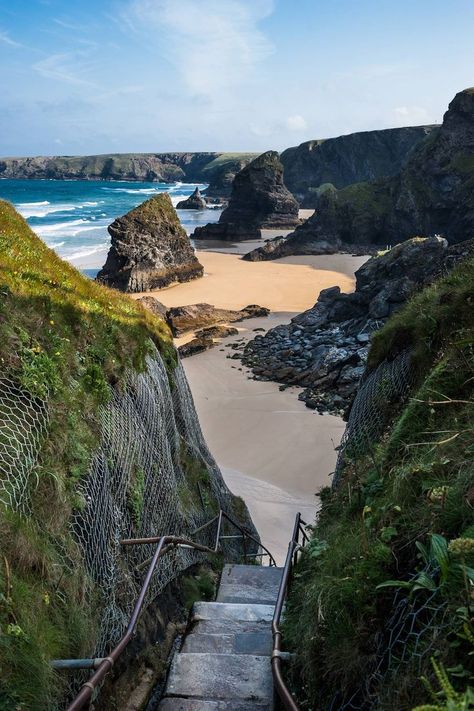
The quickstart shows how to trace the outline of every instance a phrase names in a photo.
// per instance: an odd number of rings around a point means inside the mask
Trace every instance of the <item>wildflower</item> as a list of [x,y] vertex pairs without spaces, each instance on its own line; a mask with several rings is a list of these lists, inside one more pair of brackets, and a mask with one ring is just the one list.
[[458,538],[450,541],[448,546],[448,550],[450,554],[456,557],[465,557],[474,554],[474,538]]

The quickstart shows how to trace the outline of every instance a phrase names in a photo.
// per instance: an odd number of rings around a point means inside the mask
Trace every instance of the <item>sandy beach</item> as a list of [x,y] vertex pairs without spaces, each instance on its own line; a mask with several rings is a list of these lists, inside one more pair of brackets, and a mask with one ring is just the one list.
[[340,418],[316,414],[299,401],[297,387],[281,391],[277,383],[250,380],[246,368],[230,357],[235,351],[229,346],[240,339],[254,338],[256,328],[267,330],[281,323],[288,323],[293,315],[313,305],[321,289],[338,284],[344,292],[354,288],[354,272],[367,258],[344,255],[292,257],[270,262],[245,262],[236,254],[199,251],[198,256],[205,268],[206,277],[184,284],[176,285],[152,294],[168,307],[203,302],[224,308],[239,309],[252,302],[271,308],[270,317],[238,322],[239,336],[225,339],[212,350],[183,360],[205,438],[231,490],[244,498],[263,541],[281,564],[284,559],[295,515],[298,510],[309,523],[314,521],[318,503],[315,494],[321,486],[329,485],[336,458],[336,449],[346,425]]

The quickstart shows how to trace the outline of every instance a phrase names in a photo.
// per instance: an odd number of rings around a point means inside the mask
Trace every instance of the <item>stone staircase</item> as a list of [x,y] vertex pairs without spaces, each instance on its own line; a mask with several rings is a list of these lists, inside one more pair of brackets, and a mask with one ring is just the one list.
[[270,660],[272,645],[271,624],[282,572],[282,568],[245,565],[225,565],[216,602],[201,602],[194,604],[192,612],[192,626],[185,639],[181,650],[175,657],[172,663],[163,699],[158,707],[159,711],[273,711],[273,684]]

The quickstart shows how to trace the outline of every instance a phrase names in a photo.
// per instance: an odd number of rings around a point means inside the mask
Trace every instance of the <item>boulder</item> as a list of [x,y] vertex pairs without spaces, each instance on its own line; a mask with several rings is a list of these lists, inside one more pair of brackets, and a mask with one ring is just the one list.
[[299,224],[298,212],[300,206],[285,186],[283,180],[283,167],[276,151],[268,151],[251,162],[235,176],[228,206],[222,213],[218,223],[210,224],[196,229],[193,235],[193,239],[217,239],[231,241],[240,241],[261,238],[261,229],[291,229]]
[[199,210],[206,209],[207,205],[205,200],[202,196],[198,187],[197,186],[191,196],[184,200],[180,201],[177,205],[176,209],[184,209]]
[[113,222],[108,228],[111,239],[111,246],[104,266],[97,275],[97,280],[110,286],[126,292],[141,292],[161,288],[173,282],[184,282],[203,276],[203,268],[196,257],[189,238],[181,225],[167,193],[161,193],[148,200]]
[[172,308],[167,311],[166,319],[175,337],[190,331],[193,331],[224,322],[237,322],[246,319],[267,316],[269,313],[269,309],[255,305],[250,305],[241,310],[237,311],[217,308],[212,305],[204,303],[196,304]]
[[167,307],[154,297],[150,296],[143,296],[136,300],[143,306],[150,311],[155,315],[160,317],[165,320],[166,319]]

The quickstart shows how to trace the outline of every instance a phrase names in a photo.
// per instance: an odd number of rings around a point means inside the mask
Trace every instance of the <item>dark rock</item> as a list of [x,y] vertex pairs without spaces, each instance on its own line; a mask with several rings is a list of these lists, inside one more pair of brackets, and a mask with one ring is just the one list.
[[203,268],[196,257],[189,238],[181,225],[167,193],[161,193],[148,200],[113,222],[108,228],[111,238],[111,246],[104,266],[97,276],[97,280],[126,292],[137,292],[158,289],[176,281],[185,282],[202,276]]
[[191,341],[178,347],[178,352],[181,358],[189,357],[205,351],[213,347],[215,344],[212,338],[204,336],[192,339]]
[[296,147],[289,148],[282,153],[280,158],[283,165],[286,185],[303,207],[317,207],[319,196],[329,189],[340,189],[353,184],[395,175],[400,171],[414,147],[422,141],[436,127],[432,126],[418,126],[360,132],[329,139],[308,141]]
[[269,151],[254,160],[235,176],[228,206],[221,215],[218,223],[197,228],[193,234],[193,239],[216,239],[232,241],[240,241],[260,238],[262,228],[289,229],[299,224],[298,213],[299,205],[283,183],[283,169],[277,152]]
[[177,336],[187,332],[224,322],[236,322],[251,318],[266,316],[269,314],[269,309],[255,305],[250,305],[239,311],[220,309],[205,303],[190,305],[179,307],[173,307],[167,311],[167,321],[174,335]]
[[349,406],[364,372],[371,334],[383,325],[387,318],[418,290],[449,270],[458,262],[474,253],[474,240],[464,244],[462,251],[458,245],[450,247],[445,239],[436,237],[425,239],[416,238],[398,245],[383,255],[369,259],[356,273],[356,292],[349,294],[341,293],[339,287],[322,290],[316,304],[310,309],[292,319],[291,324],[276,327],[247,343],[242,362],[261,376],[287,384],[304,386],[305,390],[299,396],[308,406],[321,412],[331,412],[338,414]]
[[207,206],[205,199],[202,196],[198,187],[197,186],[191,196],[184,200],[180,201],[177,205],[176,209],[182,209],[201,210],[206,208]]
[[195,332],[196,337],[201,337],[222,338],[239,335],[238,329],[233,327],[220,325],[216,325]]
[[399,243],[414,236],[441,234],[452,244],[471,239],[474,232],[474,190],[471,182],[474,172],[474,87],[458,93],[450,104],[442,125],[436,128],[414,148],[400,172],[393,177],[354,184],[339,190],[327,190],[319,198],[315,214],[271,250],[267,245],[257,253],[248,254],[247,259],[272,259],[293,254],[323,254],[337,251],[383,247]]

